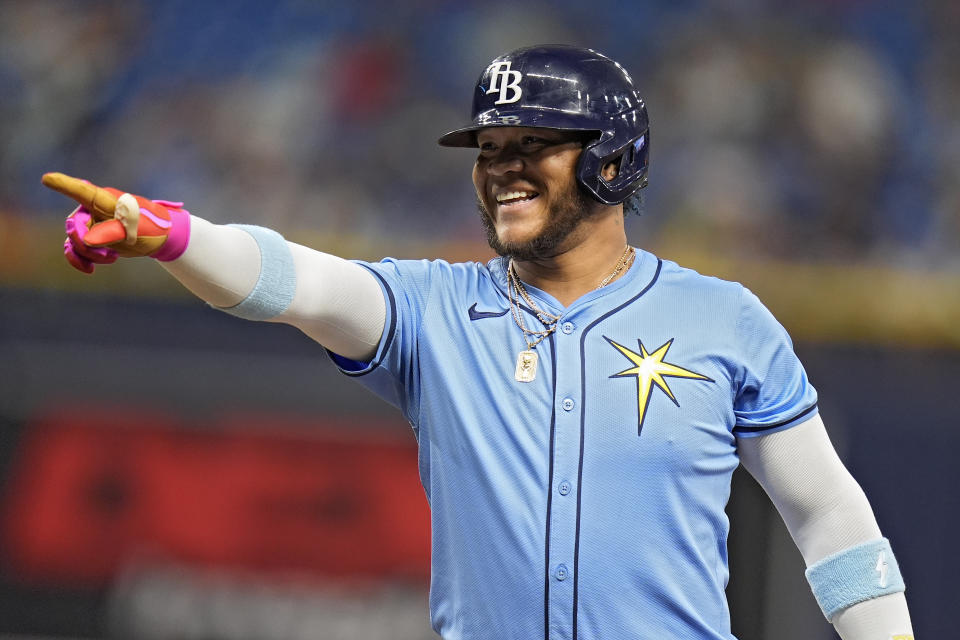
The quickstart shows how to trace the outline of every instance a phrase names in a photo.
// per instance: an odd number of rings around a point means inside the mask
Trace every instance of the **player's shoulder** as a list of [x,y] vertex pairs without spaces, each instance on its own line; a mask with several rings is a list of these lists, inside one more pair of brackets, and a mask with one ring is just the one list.
[[389,257],[376,262],[360,262],[364,266],[381,275],[396,286],[435,289],[439,288],[463,291],[479,284],[496,281],[496,260],[486,263],[470,261],[458,262],[441,259],[401,259]]
[[693,268],[682,266],[675,262],[667,259],[659,258],[661,265],[658,283],[666,287],[678,288],[689,294],[695,294],[716,296],[738,302],[747,290],[745,286],[739,282],[725,279],[716,276],[701,273]]
[[710,309],[712,314],[718,317],[725,316],[734,321],[740,333],[771,330],[784,331],[779,322],[757,295],[742,283],[700,273],[696,270],[680,266],[668,260],[662,260],[661,276],[666,287],[676,287],[677,294],[687,300],[695,300],[697,305]]
[[470,261],[459,262],[442,259],[409,259],[386,257],[377,262],[365,264],[404,273],[420,273],[443,274],[455,276],[473,276],[490,271],[490,264],[497,261],[486,264],[480,262]]
[[783,332],[782,328],[771,312],[747,286],[739,282],[701,273],[694,269],[681,266],[671,260],[661,260],[660,275],[657,283],[664,298],[657,303],[675,314],[687,313],[710,319],[711,325],[722,325],[735,328],[735,334],[755,334],[769,335],[770,331]]

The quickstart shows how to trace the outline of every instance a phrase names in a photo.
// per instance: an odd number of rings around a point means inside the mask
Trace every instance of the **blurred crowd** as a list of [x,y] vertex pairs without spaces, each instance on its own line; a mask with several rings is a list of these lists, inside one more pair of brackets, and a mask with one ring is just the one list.
[[[84,280],[59,256],[59,229],[71,203],[40,186],[40,174],[56,170],[152,197],[184,201],[189,211],[213,221],[262,224],[346,258],[464,256],[485,248],[470,177],[472,151],[437,147],[437,137],[467,121],[475,81],[493,56],[523,45],[558,42],[593,47],[624,64],[647,100],[652,132],[651,170],[641,218],[627,225],[632,243],[685,263],[676,248],[723,259],[827,263],[840,269],[764,263],[735,272],[768,301],[794,334],[809,340],[960,346],[960,109],[960,3],[955,0],[539,0],[365,0],[0,0],[0,354],[0,388],[0,481],[10,497],[26,494],[2,472],[17,450],[16,432],[31,433],[31,417],[49,409],[89,400],[86,380],[108,381],[108,399],[175,398],[177,409],[207,416],[238,400],[269,412],[378,411],[344,381],[280,328],[255,341],[244,324],[194,307],[19,292],[60,278],[71,295],[98,281],[136,295],[171,280],[157,268],[153,281],[134,264]],[[0,547],[0,632],[29,630],[115,638],[396,638],[430,638],[423,589],[352,594],[245,574],[229,575],[181,565],[128,567],[103,602],[76,606],[69,575],[57,589],[31,590],[16,576],[9,541]],[[915,619],[935,626],[952,589],[948,530],[919,487],[946,487],[955,437],[948,387],[957,369],[956,351],[906,354],[810,347],[809,371],[856,446],[849,449],[893,524],[917,521],[904,567],[925,575],[913,583]],[[799,592],[786,579],[786,530],[780,543],[759,542],[765,553],[742,554],[740,589],[748,606],[734,609],[734,628],[768,623],[788,638],[779,606]],[[923,403],[893,402],[905,378],[924,391]],[[921,460],[909,474],[891,474],[877,459]],[[123,493],[106,483],[101,502],[123,506]],[[166,341],[166,326],[191,326],[172,348]],[[164,327],[163,332],[116,330],[119,309],[126,327]],[[42,479],[62,477],[37,464],[25,467]],[[925,429],[921,437],[900,427],[911,420]],[[793,633],[814,638],[810,625],[797,623]],[[113,537],[90,537],[113,552]],[[811,620],[827,627],[810,599]],[[836,274],[850,275],[845,285],[830,287]],[[94,461],[126,460],[107,451]],[[73,532],[52,539],[74,542],[82,537]],[[755,530],[741,544],[757,549]],[[757,573],[761,558],[776,569]],[[798,281],[794,295],[776,295]]]
[[28,220],[63,217],[66,200],[39,187],[39,175],[54,169],[157,198],[184,200],[192,212],[218,222],[255,222],[289,233],[313,233],[383,245],[481,240],[469,175],[472,153],[436,147],[437,136],[467,120],[474,81],[492,56],[518,46],[552,41],[590,46],[624,63],[647,100],[652,126],[651,171],[639,244],[686,243],[726,256],[845,262],[876,262],[921,269],[960,270],[960,25],[960,5],[953,0],[893,1],[869,0],[611,0],[602,6],[575,0],[532,2],[417,0],[405,3],[369,2],[127,0],[83,1],[0,2],[0,214]]

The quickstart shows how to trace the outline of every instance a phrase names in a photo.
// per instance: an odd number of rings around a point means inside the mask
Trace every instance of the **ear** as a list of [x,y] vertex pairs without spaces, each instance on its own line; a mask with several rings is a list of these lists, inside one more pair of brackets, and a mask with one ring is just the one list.
[[614,179],[618,174],[619,164],[618,160],[613,162],[611,162],[604,166],[601,172],[601,176],[604,180],[608,182]]

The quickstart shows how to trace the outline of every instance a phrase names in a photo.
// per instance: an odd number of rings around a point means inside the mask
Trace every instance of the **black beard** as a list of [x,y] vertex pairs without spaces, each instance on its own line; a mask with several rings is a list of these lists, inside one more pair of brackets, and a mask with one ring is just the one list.
[[560,253],[560,246],[578,226],[582,220],[590,216],[594,208],[595,202],[586,191],[576,181],[572,181],[571,186],[550,208],[547,224],[540,235],[528,241],[520,243],[505,243],[499,239],[494,224],[483,200],[478,196],[477,200],[478,210],[486,235],[489,246],[500,256],[510,257],[521,262],[551,257]]

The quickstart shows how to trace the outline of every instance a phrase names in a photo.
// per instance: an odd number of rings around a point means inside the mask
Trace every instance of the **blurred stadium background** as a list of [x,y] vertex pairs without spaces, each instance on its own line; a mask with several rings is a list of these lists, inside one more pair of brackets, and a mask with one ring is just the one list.
[[[62,220],[71,205],[40,187],[40,174],[54,169],[157,198],[183,199],[192,212],[214,221],[266,224],[303,243],[348,257],[489,258],[475,215],[469,173],[472,154],[435,147],[437,136],[465,119],[474,81],[491,56],[523,44],[560,42],[591,46],[624,63],[647,98],[652,124],[652,169],[644,216],[630,221],[631,242],[703,271],[743,282],[759,294],[791,332],[822,401],[821,410],[840,453],[865,489],[902,565],[918,639],[955,637],[957,554],[960,341],[960,5],[954,0],[717,0],[500,2],[421,0],[387,2],[154,0],[86,2],[0,1],[0,633],[12,637],[193,639],[430,638],[426,599],[429,547],[426,501],[418,484],[414,438],[397,413],[336,374],[320,348],[289,327],[255,325],[216,313],[183,292],[157,265],[136,261],[83,277],[61,258]],[[804,583],[801,558],[755,482],[738,473],[730,506],[733,625],[741,640],[833,638]]]

